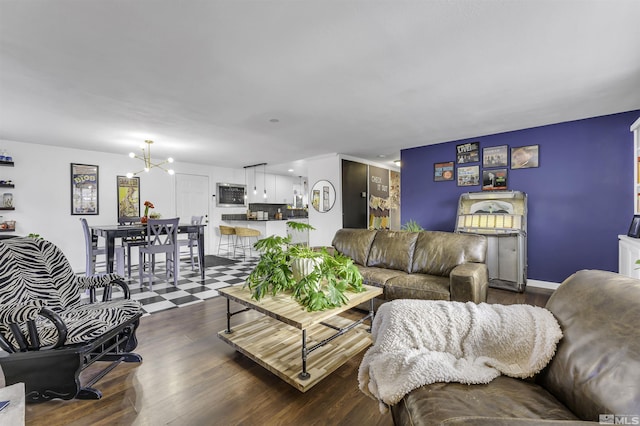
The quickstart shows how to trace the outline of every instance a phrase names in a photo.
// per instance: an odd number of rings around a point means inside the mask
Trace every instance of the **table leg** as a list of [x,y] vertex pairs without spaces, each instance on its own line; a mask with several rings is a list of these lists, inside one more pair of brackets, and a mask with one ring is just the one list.
[[310,378],[310,374],[308,373],[306,369],[307,363],[307,358],[308,352],[306,344],[306,331],[304,328],[302,331],[302,371],[298,376],[301,380],[306,380]]
[[227,328],[225,331],[226,334],[231,334],[232,332],[230,323],[231,321],[231,317],[232,315],[230,309],[230,299],[228,299],[226,300],[227,310]]
[[113,273],[114,269],[114,262],[115,242],[115,238],[111,235],[108,234],[105,238],[106,260],[106,269],[107,273]]
[[203,280],[205,279],[204,264],[205,253],[204,242],[204,231],[203,227],[199,227],[198,236],[198,254],[200,262],[200,271],[201,279]]
[[370,326],[367,330],[370,334],[372,331],[372,327],[375,314],[374,309],[374,299],[376,298],[372,298],[371,300],[370,298],[370,309],[369,313],[370,319]]

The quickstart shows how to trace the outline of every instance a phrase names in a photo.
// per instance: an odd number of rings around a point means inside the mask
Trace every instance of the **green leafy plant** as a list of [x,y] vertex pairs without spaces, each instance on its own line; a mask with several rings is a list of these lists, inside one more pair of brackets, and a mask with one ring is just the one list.
[[409,232],[415,232],[424,231],[424,228],[415,221],[416,220],[411,219],[403,225],[402,224],[401,230]]
[[38,234],[34,233],[30,233],[26,236],[28,237],[36,239],[41,239],[42,237]]
[[[276,295],[281,292],[291,292],[292,297],[308,310],[313,311],[328,309],[344,305],[348,299],[344,291],[360,292],[364,291],[361,274],[351,259],[338,253],[332,254],[323,248],[319,250],[312,248],[307,245],[292,244],[290,234],[286,237],[278,236],[270,236],[258,241],[254,247],[261,252],[260,259],[255,268],[248,277],[245,284],[251,291],[254,299],[259,300],[268,294]],[[315,230],[312,226],[305,223],[291,221],[286,223],[293,230]],[[302,268],[303,272],[293,270],[301,267],[295,263],[307,265]]]

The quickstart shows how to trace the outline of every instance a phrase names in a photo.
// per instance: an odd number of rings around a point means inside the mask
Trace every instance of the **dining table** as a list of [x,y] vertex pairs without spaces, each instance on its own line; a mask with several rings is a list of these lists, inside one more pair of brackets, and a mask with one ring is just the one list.
[[[103,237],[105,240],[105,245],[107,260],[106,264],[107,272],[112,273],[114,269],[115,240],[118,238],[141,237],[145,237],[147,230],[147,225],[141,223],[137,224],[115,225],[98,225],[90,226],[91,231],[94,236]],[[198,233],[198,254],[200,261],[199,265],[204,265],[204,258],[205,254],[204,247],[204,230],[205,224],[200,224],[180,223],[178,226],[178,234]],[[200,267],[201,280],[205,278],[204,267]]]

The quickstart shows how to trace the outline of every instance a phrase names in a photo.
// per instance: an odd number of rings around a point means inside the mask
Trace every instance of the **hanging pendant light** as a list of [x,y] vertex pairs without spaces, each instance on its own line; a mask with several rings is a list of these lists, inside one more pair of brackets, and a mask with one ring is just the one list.
[[247,190],[247,171],[245,166],[244,170],[245,178],[244,192],[244,196],[245,204],[248,197]]
[[263,166],[263,179],[264,191],[263,198],[265,199],[267,198],[266,183],[266,163],[264,163]]
[[256,169],[254,165],[254,187],[253,191],[254,195],[257,195],[256,178]]

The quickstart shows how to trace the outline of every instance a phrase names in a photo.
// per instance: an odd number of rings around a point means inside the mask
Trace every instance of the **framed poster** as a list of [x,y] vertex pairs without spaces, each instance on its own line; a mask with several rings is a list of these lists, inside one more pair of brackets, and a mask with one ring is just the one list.
[[457,163],[459,164],[470,163],[479,161],[479,142],[473,142],[457,145],[456,147]]
[[434,163],[434,181],[438,182],[439,181],[450,181],[454,180],[454,161],[446,162]]
[[125,176],[117,176],[117,191],[118,213],[118,218],[127,217],[140,217],[140,177],[135,177],[129,178]]
[[466,166],[457,168],[457,186],[472,186],[479,185],[479,165],[473,166]]
[[497,190],[507,190],[507,168],[501,169],[483,170],[483,179],[482,190],[488,190],[486,191]]
[[539,167],[539,145],[530,145],[526,146],[511,148],[511,169],[517,169],[532,168]]
[[91,165],[71,163],[71,215],[99,215],[98,175],[99,169],[97,165]]
[[508,164],[508,146],[504,145],[500,146],[483,148],[483,168],[492,167],[506,167]]

